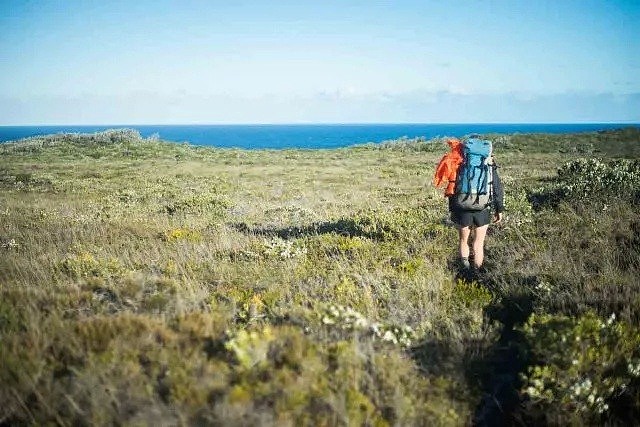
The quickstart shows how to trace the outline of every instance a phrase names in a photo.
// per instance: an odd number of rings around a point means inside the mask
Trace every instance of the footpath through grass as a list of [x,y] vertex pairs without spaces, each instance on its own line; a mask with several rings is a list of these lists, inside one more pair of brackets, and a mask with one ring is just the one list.
[[82,425],[124,424],[301,425],[408,425],[628,423],[640,422],[640,215],[640,130],[632,129],[573,135],[491,135],[506,190],[506,221],[489,232],[486,276],[471,281],[455,269],[457,231],[446,225],[446,199],[431,184],[434,167],[446,149],[442,141],[405,140],[333,150],[253,151],[205,148],[141,138],[135,131],[120,130],[91,135],[56,135],[0,145],[0,403],[0,423]]

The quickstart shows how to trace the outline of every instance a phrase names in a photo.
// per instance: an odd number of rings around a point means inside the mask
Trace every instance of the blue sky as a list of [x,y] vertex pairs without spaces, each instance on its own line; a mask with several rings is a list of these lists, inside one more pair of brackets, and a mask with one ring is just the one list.
[[184,1],[27,1],[1,0],[0,13],[0,125],[25,124],[87,124],[389,122],[640,122],[640,1],[515,1]]

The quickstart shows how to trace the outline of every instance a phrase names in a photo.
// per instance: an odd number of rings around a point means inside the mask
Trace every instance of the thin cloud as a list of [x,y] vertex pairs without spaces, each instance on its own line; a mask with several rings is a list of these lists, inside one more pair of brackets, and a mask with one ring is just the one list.
[[570,92],[554,94],[505,93],[501,94],[466,94],[443,90],[439,91],[416,90],[402,93],[385,92],[362,94],[345,91],[307,96],[285,96],[274,94],[268,96],[240,97],[222,94],[197,94],[181,92],[165,94],[146,92],[118,96],[88,95],[70,97],[58,96],[46,96],[30,98],[0,97],[0,115],[3,125],[28,124],[88,124],[111,123],[115,124],[228,123],[389,122],[453,123],[504,122],[514,123],[535,122],[640,122],[640,92],[626,94]]

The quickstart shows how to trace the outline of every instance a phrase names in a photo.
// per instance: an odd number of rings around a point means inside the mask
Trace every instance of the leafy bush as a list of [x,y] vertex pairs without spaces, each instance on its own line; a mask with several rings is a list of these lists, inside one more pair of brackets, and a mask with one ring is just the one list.
[[532,201],[539,206],[548,204],[556,205],[563,200],[570,200],[589,204],[596,200],[600,202],[605,202],[611,198],[621,198],[635,201],[640,200],[640,160],[619,159],[608,162],[598,159],[579,159],[565,163],[558,169],[556,182],[532,194]]
[[548,422],[566,424],[572,420],[597,422],[621,415],[631,417],[637,423],[640,419],[640,331],[631,325],[616,321],[615,314],[605,321],[591,313],[575,318],[547,315],[537,316],[533,314],[522,329],[530,348],[533,364],[523,377],[524,385],[522,390],[528,397],[529,409],[535,414],[546,417]]
[[382,240],[406,239],[422,231],[427,232],[428,225],[432,222],[429,217],[429,213],[426,209],[415,208],[411,209],[407,208],[398,208],[386,211],[361,211],[354,221],[354,225],[357,231],[355,235]]
[[97,258],[92,254],[87,252],[82,252],[78,254],[71,254],[66,257],[60,265],[61,271],[74,278],[80,278],[97,277],[110,278],[118,275],[122,273],[123,269],[118,259],[112,258],[108,260]]
[[558,177],[566,193],[574,197],[587,196],[593,193],[600,194],[625,195],[640,190],[640,161],[621,159],[606,163],[598,159],[580,159],[564,164],[558,171]]
[[214,217],[222,215],[231,203],[225,195],[214,192],[200,192],[193,194],[188,194],[183,196],[179,196],[169,202],[163,206],[163,210],[169,215],[184,214],[207,214]]
[[508,214],[506,221],[509,225],[513,225],[517,227],[521,227],[532,223],[534,219],[534,213],[533,208],[527,197],[526,191],[510,191],[505,194],[505,209]]

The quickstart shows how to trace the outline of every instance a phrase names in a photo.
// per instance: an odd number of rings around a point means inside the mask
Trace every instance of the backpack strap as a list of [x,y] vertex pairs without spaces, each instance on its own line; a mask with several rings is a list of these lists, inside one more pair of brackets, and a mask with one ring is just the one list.
[[[487,158],[485,157],[481,157],[480,174],[481,174],[479,178],[480,189],[485,189],[487,185],[488,181],[488,170],[491,166],[487,164],[485,164]],[[486,193],[482,191],[478,191],[478,194],[486,194]]]
[[469,159],[469,150],[467,147],[465,150],[465,161],[466,165],[465,172],[466,184],[467,191],[463,200],[466,201],[470,197],[473,180],[475,174],[474,167],[470,164]]

